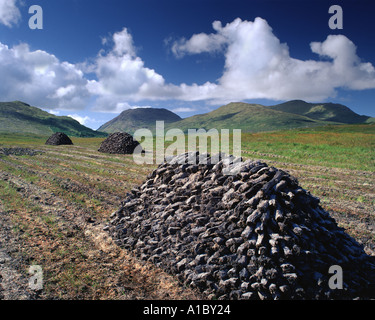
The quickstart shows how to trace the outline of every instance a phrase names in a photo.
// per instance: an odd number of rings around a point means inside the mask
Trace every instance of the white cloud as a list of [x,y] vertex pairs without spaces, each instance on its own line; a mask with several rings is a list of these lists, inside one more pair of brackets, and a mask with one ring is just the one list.
[[[182,57],[186,54],[197,54],[205,52],[209,52],[210,53],[215,52],[222,51],[227,42],[225,36],[219,33],[206,35],[208,34],[203,33],[193,35],[188,41],[184,38],[177,41],[173,44],[171,49],[174,54],[178,57]],[[214,30],[219,31],[221,28],[221,22],[216,20],[213,24]]]
[[90,121],[94,121],[96,120],[89,118],[91,117],[85,116],[81,116],[77,114],[70,115],[69,113],[68,117],[70,117],[79,122],[80,124],[84,125],[88,124],[86,123]]
[[375,86],[375,69],[371,63],[362,63],[360,58],[356,55],[356,47],[353,42],[344,36],[334,36],[330,35],[323,43],[315,42],[311,42],[311,50],[321,56],[333,59],[333,61],[330,65],[330,77],[337,86],[341,86],[356,90],[362,90],[372,88]]
[[291,57],[288,45],[280,42],[265,19],[257,18],[253,21],[244,21],[238,18],[224,26],[220,21],[215,21],[212,26],[215,32],[209,34],[201,33],[192,35],[190,39],[183,38],[169,44],[176,57],[181,58],[186,54],[221,53],[225,58],[225,66],[221,77],[215,82],[207,82],[203,84],[172,84],[165,81],[164,77],[152,69],[147,68],[143,60],[137,56],[132,37],[126,28],[112,36],[113,48],[106,54],[100,53],[91,69],[96,71],[97,80],[91,81],[88,87],[91,93],[97,96],[95,109],[99,111],[117,112],[124,108],[117,103],[129,103],[145,100],[165,100],[198,101],[203,100],[216,104],[242,100],[262,98],[278,100],[301,99],[312,101],[324,100],[330,97],[335,97],[337,89],[342,87],[357,90],[375,88],[375,71],[371,63],[362,63],[356,52],[356,47],[349,39],[342,35],[330,36],[323,42],[311,42],[311,51],[317,54],[317,60],[302,60]]
[[[330,58],[323,60],[301,60],[290,57],[288,46],[280,42],[266,21],[257,17],[254,22],[243,21],[239,18],[223,27],[219,21],[214,23],[215,34],[205,34],[193,35],[189,40],[183,39],[175,42],[172,46],[172,50],[178,58],[183,53],[190,53],[211,52],[219,48],[225,53],[225,67],[222,75],[216,83],[209,83],[199,86],[180,86],[184,92],[183,99],[189,100],[189,94],[194,93],[200,99],[212,99],[216,101],[226,101],[261,98],[284,100],[301,98],[307,100],[320,100],[335,96],[337,88],[343,87],[355,90],[375,88],[375,70],[371,63],[362,63],[356,52],[356,47],[348,38],[342,35],[330,36],[323,42],[311,42],[311,50],[322,57]],[[206,41],[196,41],[197,37]],[[195,96],[191,95],[190,100]]]
[[87,87],[91,94],[97,97],[95,111],[119,112],[117,111],[124,107],[120,104],[124,101],[138,101],[146,99],[155,100],[178,97],[178,87],[166,84],[164,78],[154,70],[146,67],[142,59],[135,55],[135,50],[132,37],[125,27],[122,31],[114,34],[113,39],[114,45],[111,51],[105,54],[100,52],[93,65],[87,67],[95,72],[97,79],[89,82]]
[[60,114],[60,111],[56,110],[50,110],[46,111],[52,114],[55,115],[56,115],[56,116]]
[[133,57],[135,56],[135,50],[133,42],[133,39],[131,35],[128,31],[127,28],[123,28],[122,32],[115,33],[113,36],[114,45],[114,49],[113,49],[116,54],[120,56],[123,55],[129,55]]
[[21,18],[21,14],[17,6],[17,0],[0,0],[0,24],[2,24],[8,27],[12,27],[13,25],[18,23]]
[[0,72],[2,79],[7,79],[0,85],[0,95],[3,101],[21,100],[33,105],[45,108],[52,109],[70,110],[83,109],[86,105],[89,95],[86,86],[88,82],[81,70],[74,65],[67,62],[61,62],[53,55],[41,50],[31,51],[27,44],[21,44],[10,48],[0,42]]

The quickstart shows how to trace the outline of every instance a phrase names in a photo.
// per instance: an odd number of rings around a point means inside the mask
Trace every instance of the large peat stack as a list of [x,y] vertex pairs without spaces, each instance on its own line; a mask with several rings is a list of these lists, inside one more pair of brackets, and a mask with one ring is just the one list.
[[108,136],[108,138],[103,141],[99,149],[97,150],[100,152],[112,154],[131,154],[133,153],[135,148],[139,145],[139,142],[133,139],[132,135],[122,132],[118,132],[112,134]]
[[45,144],[48,145],[73,145],[73,143],[69,137],[64,133],[60,132],[57,132],[48,138]]
[[[227,299],[346,299],[375,297],[372,289],[375,282],[375,258],[367,255],[360,244],[350,237],[319,204],[319,200],[298,185],[298,181],[287,173],[260,162],[247,161],[236,165],[239,173],[231,176],[223,174],[223,161],[216,164],[190,164],[177,164],[185,154],[174,158],[171,162],[162,164],[150,174],[144,184],[132,190],[127,196],[120,209],[112,214],[110,224],[106,227],[118,245],[135,252],[141,259],[149,261],[177,276],[182,283],[198,288],[211,298]],[[330,266],[341,266],[343,273],[343,289],[332,288]]]

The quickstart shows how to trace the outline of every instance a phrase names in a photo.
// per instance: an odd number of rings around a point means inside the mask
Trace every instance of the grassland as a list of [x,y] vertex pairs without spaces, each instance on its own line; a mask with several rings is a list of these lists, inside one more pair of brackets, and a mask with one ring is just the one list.
[[375,125],[342,125],[338,126],[329,126],[314,128],[299,129],[267,133],[245,134],[242,139],[242,149],[253,154],[262,153],[266,160],[276,157],[280,159],[285,159],[285,162],[298,164],[322,166],[356,170],[374,171],[375,165]]
[[[202,299],[198,293],[179,285],[176,279],[151,265],[140,262],[132,254],[117,247],[102,229],[109,220],[111,213],[119,208],[121,201],[132,187],[141,183],[157,165],[136,165],[131,156],[110,155],[96,152],[103,138],[72,138],[74,146],[44,146],[46,137],[31,135],[0,135],[0,147],[27,147],[44,152],[34,156],[0,156],[0,222],[2,226],[0,233],[0,249],[7,257],[6,262],[0,265],[0,271],[6,268],[18,274],[19,286],[33,299]],[[375,254],[375,125],[346,125],[263,133],[242,134],[242,149],[244,158],[260,159],[276,167],[286,170],[297,177],[302,186],[321,199],[322,206],[331,213],[342,227],[364,245],[368,254]],[[40,293],[29,292],[25,280],[29,277],[27,270],[31,264],[42,265],[45,285]],[[22,295],[14,289],[13,295]]]
[[70,136],[87,137],[106,137],[107,135],[84,126],[70,117],[64,116],[56,116],[40,109],[19,101],[14,101],[12,102],[0,102],[0,133],[7,133],[5,132],[29,134],[50,135],[56,132],[64,132]]

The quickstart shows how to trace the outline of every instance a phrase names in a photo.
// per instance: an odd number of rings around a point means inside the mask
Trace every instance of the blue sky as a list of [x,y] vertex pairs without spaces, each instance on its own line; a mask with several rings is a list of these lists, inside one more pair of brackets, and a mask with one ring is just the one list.
[[[232,101],[242,101],[270,105],[293,99],[301,99],[311,102],[337,102],[348,106],[357,113],[375,116],[373,101],[375,96],[375,25],[373,17],[375,6],[371,1],[285,0],[238,1],[234,0],[172,0],[103,1],[93,0],[0,0],[0,101],[21,100],[59,115],[71,115],[86,125],[95,129],[127,108],[142,107],[164,107],[184,117],[206,112]],[[327,10],[335,3],[343,8],[343,30],[331,30],[327,24],[331,16]],[[43,30],[31,30],[28,23],[31,16],[28,12],[30,5],[39,5],[43,10]]]

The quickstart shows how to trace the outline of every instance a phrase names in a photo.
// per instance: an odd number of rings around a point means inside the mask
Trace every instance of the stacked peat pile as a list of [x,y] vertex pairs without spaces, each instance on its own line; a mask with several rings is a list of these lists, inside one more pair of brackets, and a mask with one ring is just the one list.
[[112,154],[131,154],[133,153],[135,148],[139,145],[139,142],[133,139],[132,135],[122,132],[118,132],[116,133],[110,134],[108,138],[103,141],[99,149],[97,150],[100,152]]
[[[228,299],[345,299],[374,297],[373,288],[375,281],[375,264],[374,257],[366,255],[361,246],[338,226],[333,218],[319,206],[319,200],[298,185],[297,180],[285,172],[260,162],[247,161],[236,165],[239,172],[235,175],[223,175],[223,160],[215,165],[210,164],[210,157],[207,165],[177,164],[183,155],[161,165],[149,175],[146,182],[128,194],[120,209],[112,214],[110,224],[106,227],[118,245],[134,251],[140,258],[152,262],[178,277],[182,283],[198,288],[210,298]],[[343,271],[343,289],[330,289],[329,280],[334,275],[329,273],[329,267],[339,265]]]
[[71,140],[65,133],[59,132],[57,132],[48,138],[45,144],[48,145],[73,145],[72,141]]

